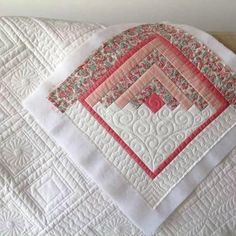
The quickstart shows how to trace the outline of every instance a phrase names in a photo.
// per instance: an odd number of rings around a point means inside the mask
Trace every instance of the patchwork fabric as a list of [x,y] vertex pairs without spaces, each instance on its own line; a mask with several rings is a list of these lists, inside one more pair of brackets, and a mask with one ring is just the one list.
[[[95,181],[106,190],[124,213],[142,230],[148,234],[154,233],[156,229],[208,173],[216,165],[235,147],[236,101],[236,76],[235,69],[221,51],[226,51],[223,47],[219,51],[211,49],[206,39],[198,40],[205,34],[199,31],[195,36],[180,27],[165,24],[137,25],[124,31],[107,29],[96,35],[71,56],[55,73],[50,82],[46,82],[31,96],[25,102],[25,106],[46,130],[68,153],[74,162],[82,166]],[[213,45],[218,45],[208,34],[207,39],[214,41]],[[229,53],[230,59],[236,56]]]
[[[201,131],[221,114],[230,104],[235,105],[236,101],[236,74],[223,64],[220,58],[191,36],[169,25],[143,25],[128,30],[105,43],[82,65],[55,90],[50,93],[49,100],[63,113],[78,100],[107,131],[117,141],[151,178],[155,178]],[[137,115],[138,107],[135,111],[127,105],[135,100],[142,101],[138,105],[146,104],[141,108],[150,113],[151,122],[147,125],[142,116]],[[164,104],[168,105],[172,110],[169,115],[160,120],[159,113],[156,113]],[[189,120],[180,125],[173,118],[177,111],[181,114],[188,114]],[[160,106],[150,108],[150,99],[156,95],[162,96],[166,99],[159,99]],[[139,95],[148,88],[151,97]],[[132,120],[125,117],[132,109]],[[184,137],[179,137],[183,130],[188,130]],[[204,116],[203,110],[208,109],[208,114]],[[196,122],[196,114],[200,115]],[[166,126],[167,132],[162,133]],[[133,131],[127,132],[128,127]],[[162,110],[168,109],[165,105]],[[159,90],[165,91],[163,95]],[[177,110],[176,103],[180,105]],[[123,121],[119,119],[124,115]],[[150,109],[145,109],[147,104]]]

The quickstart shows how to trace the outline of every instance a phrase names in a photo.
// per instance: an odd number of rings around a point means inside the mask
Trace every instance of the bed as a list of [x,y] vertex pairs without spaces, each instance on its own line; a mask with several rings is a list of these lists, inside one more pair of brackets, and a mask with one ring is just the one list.
[[[144,235],[119,209],[112,201],[81,169],[74,165],[72,160],[68,156],[43,130],[27,111],[22,106],[22,101],[43,81],[54,72],[57,65],[63,60],[66,55],[76,49],[96,31],[106,27],[102,25],[23,17],[1,17],[0,23],[0,138],[0,235]],[[161,226],[154,235],[234,235],[236,227],[236,149],[234,149],[207,177]],[[221,33],[215,32],[211,34],[236,53],[236,33]]]

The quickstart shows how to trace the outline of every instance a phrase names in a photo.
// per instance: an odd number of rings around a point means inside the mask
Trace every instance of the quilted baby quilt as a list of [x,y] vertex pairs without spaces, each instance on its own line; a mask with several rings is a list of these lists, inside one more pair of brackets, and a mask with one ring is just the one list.
[[180,25],[164,24],[137,24],[106,27],[96,24],[86,24],[53,20],[16,17],[1,17],[0,22],[0,235],[140,235],[230,235],[235,232],[236,224],[236,184],[235,113],[235,55],[209,35],[192,27]]
[[207,34],[189,26],[178,26],[164,23],[158,24],[128,25],[110,27],[97,33],[66,59],[57,69],[54,75],[40,86],[38,90],[25,101],[24,105],[42,126],[68,154],[75,164],[82,167],[91,178],[109,195],[125,215],[144,232],[148,235],[154,234],[158,227],[192,191],[209,172],[215,166],[236,146],[236,56]]

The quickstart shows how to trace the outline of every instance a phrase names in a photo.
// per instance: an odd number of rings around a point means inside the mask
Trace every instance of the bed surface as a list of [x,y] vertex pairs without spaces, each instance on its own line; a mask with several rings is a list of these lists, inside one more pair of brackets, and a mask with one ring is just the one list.
[[[61,62],[67,54],[80,45],[95,31],[103,27],[95,24],[85,24],[52,20],[14,17],[0,18],[0,167],[0,235],[56,235],[143,235],[119,210],[111,201],[82,171],[75,167],[69,158],[46,134],[26,111],[22,108],[21,101],[36,88],[41,81],[47,79],[53,72],[57,64]],[[191,195],[168,219],[160,228],[156,235],[227,235],[235,233],[236,217],[236,148],[221,164],[216,167]],[[232,50],[236,52],[236,33],[211,33]]]

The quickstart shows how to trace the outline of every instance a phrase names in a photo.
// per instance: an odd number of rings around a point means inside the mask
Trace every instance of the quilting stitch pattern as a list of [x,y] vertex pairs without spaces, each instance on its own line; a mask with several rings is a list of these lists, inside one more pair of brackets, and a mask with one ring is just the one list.
[[[216,142],[222,137],[235,125],[236,117],[234,105],[235,99],[232,88],[235,88],[235,72],[225,65],[217,55],[192,36],[175,27],[161,24],[154,25],[143,25],[130,29],[107,41],[96,51],[63,82],[49,94],[49,100],[95,143],[98,148],[104,153],[106,158],[114,165],[146,200],[150,207],[156,208],[167,195]],[[171,95],[178,102],[178,106],[172,106],[164,105],[156,112],[151,111],[144,100],[138,107],[132,107],[132,99],[144,89],[146,85],[157,80]],[[208,70],[202,69],[203,65],[202,60],[209,66]],[[219,88],[222,79],[226,83],[224,88]],[[205,51],[204,55],[198,56],[198,51]],[[150,96],[156,94],[156,90],[151,90]],[[152,54],[153,49],[158,50],[157,54]],[[104,104],[102,98],[109,97]],[[214,74],[210,72],[212,64]],[[176,78],[175,74],[182,75]],[[212,74],[216,77],[212,80]],[[147,173],[148,177],[141,172]],[[113,46],[117,50],[112,50]]]
[[[101,26],[67,22],[24,18],[9,18],[5,17],[0,19],[0,51],[1,55],[0,66],[1,77],[0,82],[0,144],[1,148],[0,165],[0,235],[7,235],[58,235],[142,235],[111,202],[81,171],[74,167],[70,160],[55,143],[51,140],[26,111],[22,109],[21,102],[40,82],[51,74],[58,63],[63,60],[64,56],[80,44],[95,30]],[[235,160],[236,154],[234,151],[227,159],[214,170],[211,174],[161,228],[156,235],[222,235],[234,232],[235,228],[235,182]],[[44,193],[49,187],[53,187],[53,193],[43,198]],[[37,194],[34,190],[39,190]]]

